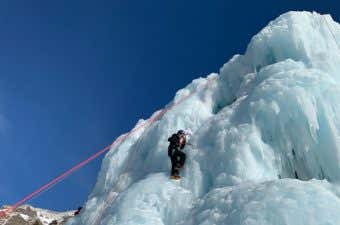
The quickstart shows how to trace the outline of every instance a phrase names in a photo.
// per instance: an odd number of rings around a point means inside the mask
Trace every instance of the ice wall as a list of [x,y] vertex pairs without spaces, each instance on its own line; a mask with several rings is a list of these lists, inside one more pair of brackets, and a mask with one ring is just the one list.
[[[331,32],[340,43],[340,26],[328,15],[305,12],[289,12],[275,19],[259,33],[253,37],[244,55],[236,55],[222,67],[219,74],[212,74],[205,78],[199,78],[177,93],[171,105],[194,92],[192,96],[166,113],[160,120],[135,133],[120,145],[114,148],[106,155],[94,189],[81,216],[69,222],[68,225],[106,225],[135,224],[162,225],[255,224],[340,224],[340,194],[339,190],[340,172],[340,51]],[[192,133],[190,140],[191,146],[186,147],[188,159],[180,182],[168,180],[169,160],[167,156],[167,137],[179,129],[190,129]],[[137,126],[147,121],[141,120]]]

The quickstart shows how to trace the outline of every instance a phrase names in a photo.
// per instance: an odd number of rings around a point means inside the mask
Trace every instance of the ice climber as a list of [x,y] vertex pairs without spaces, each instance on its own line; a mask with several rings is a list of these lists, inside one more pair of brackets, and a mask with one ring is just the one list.
[[180,179],[179,173],[179,169],[181,169],[184,165],[186,159],[186,155],[183,151],[184,148],[186,144],[186,134],[183,130],[179,130],[177,133],[171,134],[173,135],[167,139],[170,143],[168,149],[168,156],[170,157],[172,166],[170,178],[175,179]]
[[83,207],[79,206],[81,207],[78,207],[76,211],[74,212],[74,216],[79,215],[81,210],[82,210]]

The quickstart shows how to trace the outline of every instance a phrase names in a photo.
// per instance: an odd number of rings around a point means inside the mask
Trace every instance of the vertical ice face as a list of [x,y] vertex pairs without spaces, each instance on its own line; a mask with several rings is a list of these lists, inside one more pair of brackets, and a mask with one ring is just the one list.
[[[205,78],[199,78],[177,93],[172,103],[180,102],[183,97],[191,95],[188,99],[170,110],[158,121],[139,130],[122,143],[111,150],[104,159],[97,183],[81,216],[69,222],[68,225],[82,225],[155,224],[159,225],[188,224],[288,224],[292,225],[309,224],[339,224],[340,196],[339,185],[340,175],[340,52],[336,40],[340,42],[340,27],[330,16],[306,12],[290,12],[279,17],[253,37],[244,55],[236,55],[222,67],[219,74],[212,74]],[[167,138],[179,129],[190,129],[192,133],[190,140],[191,146],[186,147],[188,158],[185,168],[182,172],[183,179],[177,183],[168,179],[169,169],[169,160],[167,156]],[[141,120],[137,126],[148,121]],[[316,213],[323,214],[319,218]]]

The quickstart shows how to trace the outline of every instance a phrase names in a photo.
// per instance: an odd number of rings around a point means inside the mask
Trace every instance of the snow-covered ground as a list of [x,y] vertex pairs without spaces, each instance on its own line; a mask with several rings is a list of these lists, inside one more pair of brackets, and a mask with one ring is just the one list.
[[56,225],[60,225],[64,223],[68,218],[73,217],[74,213],[74,211],[62,212],[57,212],[33,207],[28,205],[25,205],[21,206],[16,209],[11,213],[9,213],[7,217],[1,217],[0,220],[0,224],[3,225],[41,225],[49,225],[54,221],[58,222],[57,223]]
[[[308,225],[340,225],[340,51],[331,31],[340,45],[340,25],[333,21],[330,16],[307,12],[289,12],[276,19],[253,37],[244,55],[236,55],[220,69],[219,74],[211,74],[206,78],[199,78],[177,93],[171,105],[194,92],[192,96],[166,113],[160,120],[138,131],[108,153],[103,161],[96,185],[87,202],[84,210],[79,217],[69,221],[68,225],[214,225],[230,224],[263,225],[271,224]],[[180,181],[168,180],[170,162],[167,155],[167,138],[179,129],[190,129],[192,134],[189,142],[193,145],[185,148],[188,158]],[[137,126],[147,121],[141,120]]]

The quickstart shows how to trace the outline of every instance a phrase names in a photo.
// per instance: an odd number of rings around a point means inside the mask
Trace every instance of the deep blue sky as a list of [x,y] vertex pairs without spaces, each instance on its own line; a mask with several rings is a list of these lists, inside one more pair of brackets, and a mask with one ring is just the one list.
[[[340,6],[333,1],[300,1],[292,0],[272,1],[212,0],[206,1],[192,0],[152,1],[148,0],[140,1],[121,0],[105,1],[83,1],[60,0],[56,1],[2,0],[0,4],[0,169],[0,204],[12,204],[54,177],[108,144],[118,135],[129,130],[139,118],[146,118],[154,111],[162,107],[171,100],[176,90],[182,87],[193,79],[215,71],[234,54],[243,53],[251,37],[271,20],[288,10],[313,10],[324,13],[331,13],[334,18],[339,21]],[[82,204],[93,187],[100,166],[101,158],[79,171],[52,189],[30,202],[36,206],[59,210],[72,209]]]

